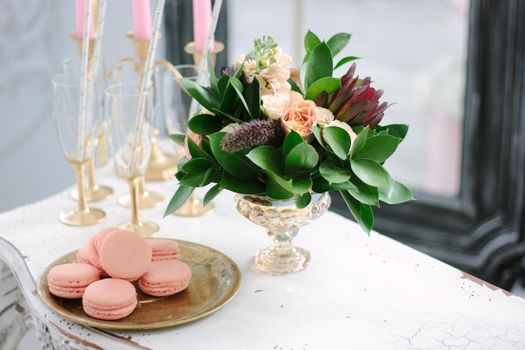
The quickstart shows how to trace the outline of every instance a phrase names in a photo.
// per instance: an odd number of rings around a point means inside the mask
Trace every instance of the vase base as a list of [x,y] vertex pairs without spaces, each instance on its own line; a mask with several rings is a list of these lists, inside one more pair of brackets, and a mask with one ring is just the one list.
[[256,255],[254,262],[254,268],[259,271],[276,275],[285,274],[302,271],[307,267],[310,261],[310,252],[302,248],[294,247],[285,253],[276,252],[273,246],[259,251]]

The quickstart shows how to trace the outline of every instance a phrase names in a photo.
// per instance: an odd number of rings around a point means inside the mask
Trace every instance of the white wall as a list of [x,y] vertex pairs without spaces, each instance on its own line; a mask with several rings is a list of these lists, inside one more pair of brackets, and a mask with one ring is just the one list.
[[[0,13],[0,185],[0,212],[53,194],[73,184],[74,177],[60,150],[52,116],[52,92],[50,78],[60,71],[62,59],[78,55],[75,45],[68,35],[74,30],[74,0],[2,0],[2,9]],[[103,52],[107,64],[111,66],[121,57],[134,54],[130,41],[125,38],[125,33],[131,29],[131,0],[110,0],[108,4],[106,18]],[[163,55],[164,50],[162,45],[159,54]]]

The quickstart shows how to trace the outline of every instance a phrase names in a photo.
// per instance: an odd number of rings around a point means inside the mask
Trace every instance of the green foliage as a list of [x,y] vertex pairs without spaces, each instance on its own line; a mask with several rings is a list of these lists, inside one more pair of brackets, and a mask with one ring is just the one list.
[[[299,209],[311,204],[312,194],[338,190],[356,220],[367,233],[371,231],[373,224],[372,206],[379,206],[380,202],[391,204],[399,204],[413,199],[412,193],[406,186],[391,178],[383,166],[407,134],[408,126],[401,124],[379,125],[374,128],[357,126],[352,129],[357,135],[354,140],[343,127],[316,125],[312,128],[313,136],[306,141],[295,131],[288,132],[281,145],[249,147],[238,152],[227,152],[222,147],[222,141],[226,133],[220,130],[232,123],[240,124],[256,119],[267,119],[261,111],[261,93],[258,79],[252,79],[250,83],[243,74],[243,65],[231,76],[224,73],[218,77],[209,60],[210,87],[201,86],[190,80],[183,80],[182,84],[189,94],[202,106],[216,115],[198,114],[192,117],[188,123],[189,130],[201,136],[199,144],[184,135],[169,135],[172,140],[182,146],[187,142],[191,160],[184,158],[178,163],[176,176],[180,183],[166,210],[167,215],[179,209],[187,200],[195,188],[213,184],[204,196],[204,204],[208,204],[224,189],[243,194],[264,195],[276,200],[293,199]],[[293,80],[288,80],[293,90],[305,95],[306,99],[314,101],[322,106],[327,97],[342,87],[340,78],[333,77],[333,70],[359,58],[354,56],[343,57],[334,65],[333,57],[340,53],[349,42],[351,34],[339,33],[324,41],[309,30],[304,39],[306,53],[300,73],[302,87],[297,86]],[[255,50],[248,56],[256,60],[258,71],[274,62],[278,46],[272,37],[264,37],[255,41]]]

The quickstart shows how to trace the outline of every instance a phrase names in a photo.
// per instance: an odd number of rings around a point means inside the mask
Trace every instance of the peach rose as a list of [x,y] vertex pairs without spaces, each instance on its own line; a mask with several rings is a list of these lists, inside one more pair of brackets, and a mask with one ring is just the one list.
[[189,129],[186,135],[184,149],[186,158],[191,161],[192,157],[189,150],[188,142],[188,138],[190,138],[198,145],[200,145],[202,140],[202,139],[201,135],[195,133],[190,130]]
[[317,119],[317,111],[315,103],[312,101],[303,99],[302,95],[293,91],[290,94],[290,102],[289,106],[285,111],[284,115],[281,120],[282,125],[286,133],[289,133],[292,129],[296,132],[305,140],[310,141],[312,138],[312,128],[315,124]]

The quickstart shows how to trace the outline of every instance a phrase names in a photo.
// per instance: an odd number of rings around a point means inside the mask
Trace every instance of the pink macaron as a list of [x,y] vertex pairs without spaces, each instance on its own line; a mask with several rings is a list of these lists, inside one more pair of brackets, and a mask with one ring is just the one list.
[[147,272],[143,275],[139,281],[139,288],[146,294],[154,296],[167,296],[178,293],[188,287],[192,274],[190,267],[186,264],[177,260],[161,260],[159,261],[152,262]]
[[123,230],[120,230],[109,233],[102,242],[99,253],[100,262],[103,269],[109,276],[130,281],[134,281],[140,278],[148,269],[151,263],[152,255],[152,249],[143,238],[133,232]]
[[147,243],[151,246],[152,250],[152,261],[167,260],[179,260],[180,250],[179,245],[176,241],[168,239],[146,239]]
[[57,265],[50,270],[47,276],[47,280],[50,292],[54,295],[59,297],[71,299],[80,298],[82,297],[87,287],[92,283],[100,279],[100,271],[91,265],[82,263],[71,263],[67,264]]
[[82,301],[84,311],[90,316],[98,319],[109,320],[115,320],[123,318],[131,314],[137,305],[137,296],[135,288],[130,282],[120,279],[108,278],[93,283],[86,288]]

